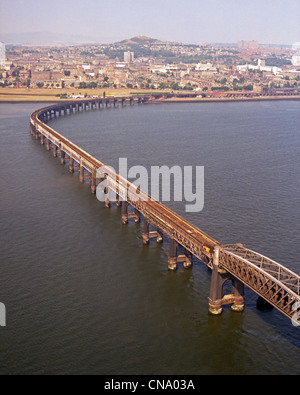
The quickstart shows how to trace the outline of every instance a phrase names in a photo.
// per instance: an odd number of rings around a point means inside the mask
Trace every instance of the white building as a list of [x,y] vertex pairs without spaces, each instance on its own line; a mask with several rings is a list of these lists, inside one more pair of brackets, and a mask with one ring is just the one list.
[[199,63],[198,65],[197,63],[195,70],[198,71],[206,71],[217,72],[217,70],[211,63],[207,63],[205,64]]
[[5,67],[6,59],[6,51],[5,44],[1,42],[0,43],[0,67]]
[[292,58],[292,62],[293,66],[299,67],[300,65],[300,50],[294,54]]
[[279,75],[282,71],[282,69],[275,66],[264,66],[262,61],[258,60],[258,65],[248,65],[250,64],[242,65],[238,65],[236,66],[237,70],[241,72],[245,72],[248,70],[256,70],[268,72],[272,72],[275,75]]
[[92,67],[88,64],[83,64],[82,67],[84,71],[92,69],[90,68]]

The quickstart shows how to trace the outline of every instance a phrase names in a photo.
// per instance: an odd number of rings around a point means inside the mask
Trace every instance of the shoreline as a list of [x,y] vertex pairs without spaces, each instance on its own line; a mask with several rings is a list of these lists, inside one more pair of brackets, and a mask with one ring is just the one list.
[[[295,100],[300,101],[300,95],[292,95],[288,96],[268,96],[246,97],[221,97],[207,98],[197,97],[193,98],[189,97],[178,97],[154,99],[147,102],[147,104],[172,103],[189,103],[230,102],[238,102],[261,101]],[[28,93],[2,92],[0,91],[0,103],[12,104],[17,103],[60,103],[80,100],[78,99],[62,99],[50,93]],[[133,96],[126,92],[114,92],[108,91],[106,96]],[[135,92],[140,95],[143,92]],[[91,97],[87,97],[86,100],[91,99]],[[152,95],[156,95],[154,91]]]
[[261,101],[267,101],[290,100],[296,100],[300,101],[300,96],[265,96],[263,97],[255,97],[225,98],[227,97],[221,98],[179,98],[161,99],[153,101],[153,102],[158,103],[195,103],[224,102],[238,102]]

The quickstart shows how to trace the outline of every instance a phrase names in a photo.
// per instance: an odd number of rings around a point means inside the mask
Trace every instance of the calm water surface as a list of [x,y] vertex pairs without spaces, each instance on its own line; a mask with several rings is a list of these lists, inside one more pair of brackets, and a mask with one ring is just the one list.
[[[141,225],[121,226],[121,210],[114,207],[108,211],[90,192],[88,184],[80,185],[78,174],[71,174],[29,134],[29,114],[44,104],[0,104],[0,177],[1,183],[0,206],[0,301],[7,306],[7,327],[0,327],[0,374],[300,374],[300,330],[293,327],[288,319],[276,311],[262,312],[256,310],[256,295],[246,288],[246,309],[242,314],[232,312],[226,307],[221,317],[208,316],[208,300],[211,272],[197,261],[191,270],[184,270],[180,265],[176,274],[167,270],[168,244],[143,246]],[[171,208],[223,243],[241,243],[281,263],[300,274],[300,233],[300,102],[279,102],[149,105],[97,111],[63,117],[49,122],[52,127],[101,160],[118,168],[119,157],[127,157],[130,165],[205,166],[205,204],[202,213],[185,213],[183,202],[167,203]]]

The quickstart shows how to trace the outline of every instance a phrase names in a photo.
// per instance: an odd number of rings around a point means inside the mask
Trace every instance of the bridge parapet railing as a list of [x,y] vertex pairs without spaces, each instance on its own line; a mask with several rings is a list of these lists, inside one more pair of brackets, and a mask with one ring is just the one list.
[[222,246],[222,250],[232,253],[245,260],[251,265],[249,266],[254,266],[259,269],[268,274],[277,281],[281,282],[284,285],[294,292],[296,295],[300,296],[300,276],[282,265],[271,259],[263,255],[246,248],[239,244],[232,245]]

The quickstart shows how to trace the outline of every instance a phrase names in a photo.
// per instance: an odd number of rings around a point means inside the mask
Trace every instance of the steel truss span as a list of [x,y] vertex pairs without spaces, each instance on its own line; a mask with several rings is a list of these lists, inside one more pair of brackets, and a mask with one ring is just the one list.
[[[60,103],[37,110],[30,117],[30,132],[48,151],[52,151],[54,157],[59,157],[62,165],[68,162],[70,172],[78,171],[80,183],[88,179],[90,183],[92,193],[96,194],[99,183],[106,179],[106,192],[113,191],[117,197],[113,202],[108,196],[104,206],[109,207],[115,203],[122,208],[122,222],[126,225],[131,218],[138,223],[143,216],[143,243],[147,245],[153,237],[159,243],[168,238],[170,242],[168,265],[169,270],[176,270],[179,262],[182,262],[185,268],[191,268],[194,256],[212,269],[211,286],[209,298],[209,313],[216,315],[221,313],[223,304],[231,304],[232,311],[242,311],[244,307],[244,284],[286,316],[294,321],[294,325],[300,325],[300,276],[274,261],[239,244],[223,245],[159,202],[154,200],[127,180],[114,173],[111,168],[89,154],[47,125],[49,119],[85,111],[100,110],[112,107],[148,103],[153,101],[156,97],[146,96],[134,96],[130,97],[111,97],[69,101]],[[223,295],[223,284],[229,280],[232,284],[232,294]],[[156,231],[150,231],[150,225],[155,227]],[[184,254],[179,255],[179,245]],[[96,174],[100,168],[101,178]]]
[[219,266],[227,271],[237,278],[279,310],[288,317],[292,319],[295,314],[295,303],[300,302],[300,277],[288,269],[274,261],[258,253],[248,249],[240,244],[234,245],[222,246],[220,249]]

